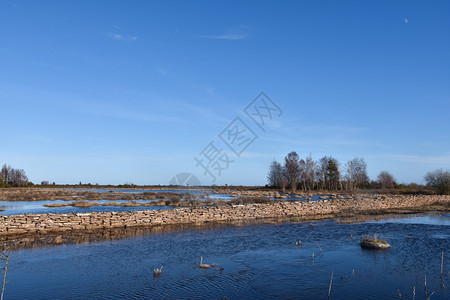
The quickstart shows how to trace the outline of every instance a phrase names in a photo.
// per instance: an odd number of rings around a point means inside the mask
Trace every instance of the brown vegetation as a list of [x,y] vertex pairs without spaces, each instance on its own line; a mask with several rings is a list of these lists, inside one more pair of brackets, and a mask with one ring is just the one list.
[[241,197],[234,199],[230,201],[227,201],[228,203],[238,205],[246,204],[259,203],[267,203],[274,202],[274,201],[267,197],[249,197],[241,196]]
[[[214,200],[183,200],[179,199],[171,200],[162,200],[162,199],[158,201],[144,202],[135,201],[135,200],[124,202],[114,202],[116,201],[101,203],[93,201],[79,200],[65,203],[45,204],[44,207],[65,207],[69,206],[86,208],[96,206],[107,206],[130,207],[140,207],[163,206],[184,207],[188,207],[209,206],[216,205],[214,206],[223,205],[229,203],[228,201]],[[264,203],[262,202],[251,202],[254,203]]]
[[[67,201],[80,200],[147,200],[168,199],[170,200],[193,199],[194,196],[188,193],[164,192],[145,192],[141,193],[119,192],[115,192],[111,191],[107,192],[100,192],[70,189],[48,189],[26,188],[10,188],[8,189],[0,189],[0,201],[28,201],[51,200],[63,200]],[[198,197],[203,197],[206,195],[201,195]]]
[[363,248],[368,249],[379,250],[388,249],[391,247],[390,246],[387,242],[387,241],[379,239],[377,234],[374,234],[373,237],[368,235],[368,236],[363,237],[362,241],[360,242],[360,246]]

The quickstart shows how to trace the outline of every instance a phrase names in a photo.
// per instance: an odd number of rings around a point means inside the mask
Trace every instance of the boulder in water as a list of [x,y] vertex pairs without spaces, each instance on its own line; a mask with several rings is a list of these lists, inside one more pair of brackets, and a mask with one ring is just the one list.
[[389,249],[391,246],[385,241],[370,239],[364,239],[364,240],[360,242],[361,249],[362,248],[367,249],[380,250]]

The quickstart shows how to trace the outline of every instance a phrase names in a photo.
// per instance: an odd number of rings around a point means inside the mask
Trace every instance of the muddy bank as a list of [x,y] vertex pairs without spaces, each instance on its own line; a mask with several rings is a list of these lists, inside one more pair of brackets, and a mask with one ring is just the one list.
[[167,199],[175,201],[183,199],[187,199],[190,200],[202,197],[206,197],[206,193],[193,195],[194,194],[183,192],[152,192],[148,191],[139,193],[122,192],[107,190],[101,192],[86,190],[64,189],[47,189],[25,188],[11,188],[9,189],[0,189],[0,201],[30,201],[53,200],[77,201],[88,200],[150,200]]
[[56,214],[25,214],[0,217],[0,236],[27,234],[33,234],[60,233],[78,231],[92,231],[117,228],[163,226],[170,225],[201,225],[207,223],[226,223],[264,219],[281,219],[298,218],[306,220],[322,218],[322,219],[363,214],[374,214],[398,212],[402,213],[432,210],[449,210],[450,196],[407,196],[394,198],[390,197],[379,199],[337,200],[305,201],[301,202],[293,201],[274,201],[270,203],[261,203],[255,204],[210,206],[187,208],[180,208],[169,210],[136,211],[132,212],[103,212]]
[[77,201],[114,200],[169,200],[173,201],[188,200],[208,200],[210,196],[216,193],[228,195],[234,198],[241,197],[260,197],[278,199],[299,199],[310,200],[317,195],[321,199],[329,199],[333,200],[342,199],[352,200],[365,199],[378,199],[405,197],[405,195],[391,194],[377,194],[360,192],[356,193],[340,191],[339,192],[319,191],[288,193],[283,193],[277,190],[265,189],[245,189],[227,188],[223,187],[219,188],[185,188],[183,189],[174,188],[169,190],[160,188],[152,188],[152,190],[135,189],[116,189],[112,190],[106,189],[46,188],[14,188],[0,189],[0,205],[2,201],[31,201],[54,200]]

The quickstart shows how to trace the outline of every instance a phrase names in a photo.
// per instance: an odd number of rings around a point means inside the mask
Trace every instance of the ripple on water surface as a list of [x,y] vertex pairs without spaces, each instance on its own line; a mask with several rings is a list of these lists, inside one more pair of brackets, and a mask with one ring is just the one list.
[[[449,240],[435,236],[448,236],[450,232],[449,226],[440,224],[414,224],[406,222],[372,222],[348,224],[338,224],[331,221],[311,223],[288,223],[271,225],[265,224],[237,227],[228,227],[159,233],[105,242],[12,251],[6,293],[4,297],[15,299],[82,298],[125,299],[216,299],[225,296],[231,299],[326,299],[330,277],[333,271],[332,299],[396,299],[399,289],[404,298],[412,299],[412,288],[416,286],[416,299],[424,298],[423,280],[426,273],[428,293],[435,292],[433,299],[449,299],[448,291],[440,287],[440,251],[450,249]],[[361,249],[358,242],[362,235],[375,233],[385,237],[392,246],[388,251],[369,251]],[[217,264],[225,269],[221,271],[218,267],[205,270],[198,268],[201,255],[204,263]],[[443,283],[450,287],[448,272],[448,252],[445,256]],[[154,279],[152,269],[163,266],[162,275]],[[302,247],[294,246],[297,239],[302,241]]]

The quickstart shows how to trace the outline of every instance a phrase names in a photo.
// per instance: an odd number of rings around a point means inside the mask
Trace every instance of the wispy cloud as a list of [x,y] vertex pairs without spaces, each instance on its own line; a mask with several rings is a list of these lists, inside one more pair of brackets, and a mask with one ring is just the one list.
[[247,35],[246,35],[239,33],[225,33],[227,34],[212,35],[202,36],[205,38],[214,39],[233,40],[242,40],[247,38]]
[[243,40],[249,38],[250,34],[250,32],[254,29],[250,26],[245,25],[241,25],[234,28],[229,29],[224,32],[201,36],[203,38],[213,39],[230,40]]
[[108,36],[114,40],[117,41],[126,42],[130,42],[137,41],[138,39],[138,37],[136,36],[121,34],[117,33],[108,33]]

